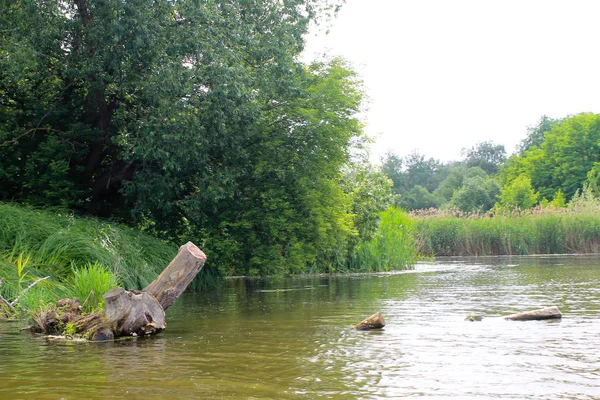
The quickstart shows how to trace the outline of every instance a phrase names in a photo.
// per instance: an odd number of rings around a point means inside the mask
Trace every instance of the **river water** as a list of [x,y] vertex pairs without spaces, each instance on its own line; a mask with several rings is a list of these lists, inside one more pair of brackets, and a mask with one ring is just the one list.
[[[495,398],[536,399],[600,399],[600,256],[555,256],[445,259],[417,265],[414,271],[388,274],[261,280],[227,280],[222,287],[197,295],[185,295],[168,311],[167,330],[156,337],[123,340],[108,344],[57,342],[19,331],[19,323],[0,323],[0,399],[284,399],[288,398],[381,399],[420,397],[431,399],[484,399]],[[496,317],[557,304],[563,313],[563,320],[515,322]],[[378,310],[385,315],[387,326],[381,331],[358,332],[351,326]],[[467,322],[464,318],[473,312],[485,316],[482,322]]]

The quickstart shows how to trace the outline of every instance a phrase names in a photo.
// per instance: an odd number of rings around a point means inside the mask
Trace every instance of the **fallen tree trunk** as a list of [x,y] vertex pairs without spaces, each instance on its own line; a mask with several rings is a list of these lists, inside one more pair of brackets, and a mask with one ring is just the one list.
[[557,319],[562,318],[562,314],[556,305],[551,307],[545,308],[532,311],[513,314],[503,317],[507,320],[519,321],[536,320]]
[[202,268],[206,260],[204,254],[194,243],[189,242],[180,247],[176,256],[156,279],[142,291],[119,288],[114,288],[104,295],[105,303],[104,310],[86,315],[82,315],[78,299],[64,299],[58,302],[54,309],[41,315],[34,316],[34,320],[38,326],[33,329],[49,334],[61,334],[68,330],[78,335],[94,340],[109,340],[122,336],[141,336],[159,333],[166,328],[165,319],[165,312],[180,296]]

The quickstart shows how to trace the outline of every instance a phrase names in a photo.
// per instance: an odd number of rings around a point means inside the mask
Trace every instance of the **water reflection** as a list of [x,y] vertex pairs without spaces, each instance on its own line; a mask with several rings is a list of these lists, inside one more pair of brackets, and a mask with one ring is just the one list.
[[[0,324],[0,399],[94,399],[117,398],[140,399],[236,398],[245,399],[317,398],[396,398],[418,396],[429,398],[599,398],[600,357],[592,350],[599,346],[600,257],[507,257],[447,259],[419,265],[415,272],[341,277],[314,277],[279,280],[231,280],[219,289],[198,295],[187,295],[169,310],[167,330],[158,337],[103,344],[51,342],[42,337],[19,333],[17,324]],[[562,321],[508,322],[496,316],[557,304],[565,316]],[[388,324],[383,331],[355,332],[351,326],[377,310],[382,310]],[[483,322],[468,322],[463,319],[472,312],[485,315]]]

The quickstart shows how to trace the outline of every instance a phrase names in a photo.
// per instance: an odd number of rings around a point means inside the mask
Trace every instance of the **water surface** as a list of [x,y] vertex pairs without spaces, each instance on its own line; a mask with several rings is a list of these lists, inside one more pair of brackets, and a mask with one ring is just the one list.
[[[379,399],[408,397],[484,399],[494,398],[539,399],[600,399],[600,277],[600,256],[556,256],[446,259],[419,264],[414,271],[404,273],[269,280],[228,280],[223,287],[198,295],[185,295],[167,313],[167,330],[157,337],[120,341],[108,344],[57,342],[19,331],[18,323],[0,323],[0,399],[180,399],[203,398],[252,399],[317,398]],[[500,316],[557,304],[564,314],[563,320],[516,322],[501,320]],[[381,331],[357,332],[351,326],[378,310],[385,315],[387,326]],[[464,317],[475,312],[485,316],[483,322],[466,322]]]

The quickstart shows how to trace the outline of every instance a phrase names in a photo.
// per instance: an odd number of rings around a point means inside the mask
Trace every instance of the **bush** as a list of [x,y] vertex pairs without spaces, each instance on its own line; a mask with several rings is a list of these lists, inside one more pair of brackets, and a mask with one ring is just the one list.
[[406,213],[395,207],[381,213],[381,221],[379,229],[375,236],[371,239],[360,243],[355,250],[350,263],[352,270],[359,271],[385,271],[407,269],[411,268],[416,261],[417,257],[415,244],[413,239],[412,224],[412,220]]

